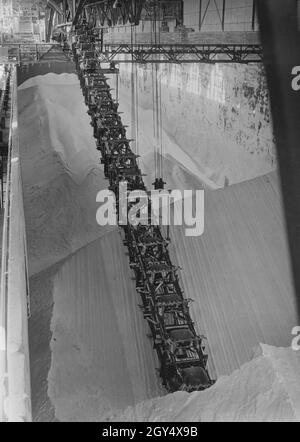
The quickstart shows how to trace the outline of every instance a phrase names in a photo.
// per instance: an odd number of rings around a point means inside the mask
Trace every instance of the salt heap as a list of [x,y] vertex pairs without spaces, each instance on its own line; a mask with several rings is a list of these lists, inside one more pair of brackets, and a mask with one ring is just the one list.
[[114,416],[113,421],[119,421],[136,422],[140,421],[153,422],[208,422],[227,421],[242,422],[265,421],[269,422],[300,421],[300,387],[299,383],[300,371],[300,351],[294,351],[290,348],[277,348],[261,344],[257,356],[250,362],[245,364],[229,376],[221,377],[213,387],[203,392],[195,392],[191,394],[184,392],[179,392],[160,398],[141,403],[135,407],[129,407],[121,414]]
[[108,188],[102,168],[90,125],[90,118],[83,100],[77,76],[73,74],[50,74],[32,78],[20,86],[18,92],[23,184],[28,248],[31,274],[40,272],[111,230],[98,225],[96,221],[96,212],[98,207],[96,196],[101,189]]

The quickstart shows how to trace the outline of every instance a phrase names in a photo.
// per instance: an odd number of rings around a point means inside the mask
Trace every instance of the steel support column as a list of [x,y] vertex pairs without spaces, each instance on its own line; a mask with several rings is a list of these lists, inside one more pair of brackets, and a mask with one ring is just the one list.
[[46,42],[48,42],[50,41],[53,27],[54,13],[55,13],[54,9],[51,8],[49,12],[48,23],[47,21],[46,38]]
[[225,18],[226,4],[226,0],[223,0],[222,11],[222,31],[224,31],[225,27]]
[[202,0],[199,0],[199,31],[201,31],[202,25]]
[[256,11],[256,0],[253,0],[252,9],[252,31],[255,31],[255,27]]

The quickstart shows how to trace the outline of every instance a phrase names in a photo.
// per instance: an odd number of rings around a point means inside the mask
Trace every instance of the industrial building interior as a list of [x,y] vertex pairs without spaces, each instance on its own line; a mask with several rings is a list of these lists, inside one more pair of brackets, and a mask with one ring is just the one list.
[[[300,235],[300,123],[300,74],[299,1],[293,0],[0,0],[0,117],[1,179],[0,422],[105,422],[300,421]],[[129,192],[146,195],[144,207],[154,211],[150,190],[163,193],[197,191],[204,195],[204,229],[197,236],[188,235],[185,224],[146,224],[100,223],[99,218],[100,194],[116,196],[116,214],[134,208]],[[173,200],[168,212],[176,213],[177,202]],[[122,199],[121,188],[125,182],[128,191]],[[142,207],[137,211],[142,221]]]

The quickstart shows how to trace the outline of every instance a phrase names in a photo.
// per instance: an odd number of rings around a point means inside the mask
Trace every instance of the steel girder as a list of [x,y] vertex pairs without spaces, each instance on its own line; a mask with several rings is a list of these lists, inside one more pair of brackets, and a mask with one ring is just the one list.
[[[103,46],[103,52],[98,52],[100,62],[109,63],[113,61],[117,63],[210,63],[244,63],[263,62],[262,49],[260,45],[196,45],[192,44],[156,45],[139,44],[135,45],[121,44],[111,44]],[[131,57],[123,57],[127,55]]]
[[65,21],[72,21],[74,26],[77,24],[81,17],[91,20],[99,21],[100,25],[104,27],[108,27],[119,24],[125,24],[129,23],[134,25],[138,25],[141,17],[141,13],[146,0],[76,0],[47,0],[47,7],[54,9],[57,13],[65,16]]
[[99,20],[100,26],[108,27],[121,24],[124,25],[128,23],[134,25],[138,25],[141,17],[141,13],[143,8],[145,4],[145,0],[115,0],[97,1],[89,0],[85,6],[86,14],[88,18],[92,17],[95,19]]

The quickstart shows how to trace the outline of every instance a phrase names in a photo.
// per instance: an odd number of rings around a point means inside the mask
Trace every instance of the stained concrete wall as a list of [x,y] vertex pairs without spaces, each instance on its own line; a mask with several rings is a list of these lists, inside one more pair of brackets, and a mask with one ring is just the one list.
[[222,32],[218,31],[214,32],[206,32],[202,31],[190,32],[162,32],[155,38],[153,34],[154,33],[137,30],[133,35],[129,28],[123,28],[110,29],[104,36],[104,43],[125,44],[123,43],[130,44],[133,42],[135,44],[178,44],[195,44],[199,45],[218,44],[253,44],[255,45],[260,43],[260,36],[259,32],[252,32],[238,31],[234,32],[226,31]]
[[[267,86],[263,66],[255,64],[246,65],[234,64],[191,64],[187,65],[161,64],[158,71],[158,77],[161,84],[162,121],[165,130],[188,155],[202,168],[206,169],[208,177],[220,185],[236,183],[268,173],[276,168],[276,157]],[[153,109],[152,85],[152,74],[151,65],[138,65],[138,100],[140,108]],[[131,93],[131,66],[120,64],[120,89],[122,93]]]

